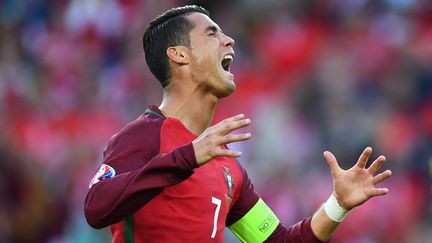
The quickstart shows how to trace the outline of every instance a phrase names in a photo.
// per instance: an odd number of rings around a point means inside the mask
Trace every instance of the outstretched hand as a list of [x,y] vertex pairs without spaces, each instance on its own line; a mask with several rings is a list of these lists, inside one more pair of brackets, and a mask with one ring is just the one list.
[[350,210],[355,207],[360,205],[375,196],[380,196],[388,193],[388,188],[377,188],[375,185],[385,180],[391,176],[391,171],[387,170],[377,175],[375,175],[382,166],[386,159],[383,155],[379,156],[367,169],[366,165],[372,152],[372,148],[367,147],[360,156],[357,163],[351,168],[347,170],[344,170],[340,168],[335,157],[331,152],[325,151],[324,153],[324,157],[330,167],[333,179],[333,192],[340,206],[346,210]]
[[203,165],[208,161],[216,157],[222,156],[233,157],[239,157],[242,152],[226,149],[222,146],[224,145],[235,142],[249,139],[251,135],[250,133],[233,134],[230,133],[236,130],[249,125],[251,121],[242,114],[241,114],[226,119],[208,128],[197,138],[192,142],[194,149],[195,155],[198,165]]

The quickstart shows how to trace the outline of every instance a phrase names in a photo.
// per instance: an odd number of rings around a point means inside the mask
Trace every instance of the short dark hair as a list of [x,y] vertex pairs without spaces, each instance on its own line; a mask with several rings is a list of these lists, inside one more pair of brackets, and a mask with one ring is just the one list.
[[143,46],[148,67],[153,74],[159,81],[163,88],[167,86],[171,77],[171,73],[168,60],[166,53],[167,48],[171,46],[180,45],[190,47],[190,40],[189,33],[194,28],[194,24],[184,17],[195,12],[202,13],[209,16],[209,12],[202,7],[194,5],[187,5],[182,7],[173,8],[160,15],[151,21],[147,27],[143,36]]

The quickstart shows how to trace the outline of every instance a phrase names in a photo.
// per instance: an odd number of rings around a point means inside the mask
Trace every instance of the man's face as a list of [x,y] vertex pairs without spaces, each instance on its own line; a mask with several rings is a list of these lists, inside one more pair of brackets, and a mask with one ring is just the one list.
[[234,83],[234,75],[229,72],[229,67],[234,57],[234,52],[233,48],[234,44],[234,40],[223,33],[217,24],[212,21],[209,17],[201,13],[192,13],[186,17],[196,26],[190,31],[191,49],[191,58],[190,62],[193,79],[197,82],[199,82],[200,87],[213,93],[219,98],[227,96],[233,92],[236,87]]

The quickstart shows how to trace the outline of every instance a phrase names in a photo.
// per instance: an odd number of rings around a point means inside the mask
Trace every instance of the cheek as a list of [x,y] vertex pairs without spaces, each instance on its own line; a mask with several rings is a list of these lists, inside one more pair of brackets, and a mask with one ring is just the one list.
[[208,71],[215,68],[218,61],[217,60],[217,55],[212,52],[211,50],[205,49],[200,49],[202,50],[197,50],[193,52],[194,59],[194,63],[196,68],[204,71]]
[[203,64],[207,58],[206,53],[201,50],[196,50],[193,54],[194,58],[194,62],[198,65]]
[[213,40],[209,40],[209,41],[202,43],[191,43],[191,46],[193,51],[192,53],[194,57],[194,62],[197,64],[203,64],[210,65],[211,63],[215,63],[217,62],[219,50],[217,49],[215,44],[210,42]]

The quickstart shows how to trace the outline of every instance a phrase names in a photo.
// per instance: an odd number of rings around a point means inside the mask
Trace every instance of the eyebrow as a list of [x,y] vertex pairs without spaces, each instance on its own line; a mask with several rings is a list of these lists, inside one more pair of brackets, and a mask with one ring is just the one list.
[[206,28],[204,32],[212,31],[213,32],[218,32],[218,31],[222,33],[224,32],[221,30],[221,29],[214,25],[213,25],[206,27]]

